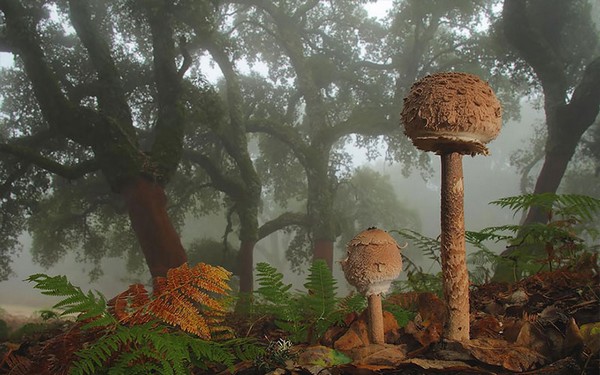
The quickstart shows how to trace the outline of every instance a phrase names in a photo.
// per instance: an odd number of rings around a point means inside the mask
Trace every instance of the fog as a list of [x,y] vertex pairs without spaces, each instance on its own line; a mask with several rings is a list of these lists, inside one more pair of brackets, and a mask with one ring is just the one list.
[[[498,138],[489,144],[490,156],[463,157],[465,193],[465,225],[468,230],[479,230],[485,227],[518,222],[519,216],[515,217],[511,211],[487,204],[492,200],[521,193],[519,186],[520,176],[510,164],[510,156],[517,150],[528,146],[534,124],[543,119],[543,114],[524,100],[520,120],[503,124],[503,129]],[[12,266],[14,273],[9,280],[0,282],[0,307],[19,314],[29,314],[37,310],[50,307],[58,299],[42,295],[24,280],[31,274],[44,273],[51,275],[67,275],[70,281],[84,290],[93,289],[99,291],[109,298],[125,289],[132,280],[121,259],[105,259],[102,264],[104,275],[94,282],[90,282],[88,273],[92,266],[88,264],[77,262],[75,254],[70,252],[59,264],[47,269],[34,264],[29,250],[31,242],[27,235],[22,235],[23,250],[15,255]],[[422,234],[435,238],[440,234],[439,215],[440,194],[439,190],[440,174],[439,156],[432,156],[433,175],[426,181],[417,170],[407,177],[401,174],[401,165],[387,163],[382,159],[368,162],[363,151],[353,149],[355,166],[365,165],[389,175],[398,197],[408,208],[416,210],[421,218]],[[286,237],[276,233],[260,241],[255,249],[255,262],[267,262],[273,264],[286,264],[285,255]],[[185,245],[198,236],[220,238],[225,222],[225,218],[212,216],[203,220],[196,220],[184,227],[181,234]],[[282,269],[285,283],[293,283],[295,288],[301,289],[306,275],[296,275],[288,269]],[[338,281],[339,293],[343,294],[350,290],[344,279],[340,267],[336,263],[334,273]],[[419,259],[421,255],[410,249],[404,254],[412,259]],[[341,259],[344,255],[340,245],[336,244],[336,259]],[[431,262],[427,261],[421,264],[428,271]],[[498,243],[498,251],[502,250],[502,245]],[[210,232],[205,228],[214,228]],[[389,230],[399,228],[383,228]]]
[[[514,153],[530,147],[530,141],[536,130],[535,125],[544,121],[544,113],[524,98],[521,102],[521,113],[517,120],[505,121],[500,135],[488,145],[491,154],[487,156],[463,157],[465,197],[465,226],[467,230],[479,230],[491,226],[519,223],[520,217],[511,211],[488,203],[499,198],[522,194],[520,187],[521,176],[509,160]],[[0,308],[12,313],[28,315],[37,310],[51,307],[59,299],[42,295],[24,280],[31,274],[44,273],[51,275],[67,275],[70,282],[86,291],[93,288],[109,298],[123,290],[133,281],[148,282],[149,274],[131,275],[125,266],[125,260],[112,258],[104,259],[102,263],[104,274],[92,283],[88,274],[93,266],[77,259],[75,252],[71,252],[57,264],[47,269],[35,264],[30,253],[31,239],[26,233],[21,236],[22,249],[15,254],[11,265],[13,272],[8,281],[0,281]],[[348,146],[348,150],[353,156],[353,167],[367,166],[389,176],[398,198],[407,208],[418,212],[422,228],[407,228],[418,229],[424,236],[437,237],[440,233],[440,159],[432,154],[432,175],[427,179],[422,176],[419,170],[415,170],[408,176],[402,175],[402,165],[386,162],[383,157],[373,160],[366,160],[365,151]],[[307,274],[296,275],[286,266],[285,251],[290,238],[282,233],[276,233],[258,242],[254,254],[254,263],[267,262],[277,266],[284,275],[284,282],[293,284],[295,288],[301,289]],[[227,220],[221,215],[213,215],[207,218],[188,220],[181,230],[182,243],[186,246],[199,237],[220,239]],[[372,17],[383,17],[392,4],[392,0],[380,0],[365,5]],[[201,70],[206,73],[210,82],[214,84],[221,76],[214,63],[205,58],[201,62]],[[432,261],[425,259],[414,249],[408,248],[404,254],[413,260],[418,260],[425,270],[437,271]],[[335,262],[333,272],[338,281],[339,294],[343,295],[351,289],[344,280],[339,263]],[[0,67],[13,64],[12,54],[0,53]],[[344,258],[344,244],[336,243],[335,260]],[[261,71],[261,65],[251,67],[247,62],[242,61],[239,67],[241,71],[251,69]],[[494,250],[500,253],[503,249],[503,244],[494,244]],[[539,167],[530,172],[536,178]],[[235,244],[236,236],[232,233],[229,238]],[[391,230],[401,228],[381,228]]]

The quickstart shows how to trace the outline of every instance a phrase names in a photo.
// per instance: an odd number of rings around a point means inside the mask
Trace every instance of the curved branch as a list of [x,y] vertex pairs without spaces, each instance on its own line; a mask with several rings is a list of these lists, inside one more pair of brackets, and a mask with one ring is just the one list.
[[37,166],[38,167],[69,180],[75,180],[89,173],[97,171],[100,169],[98,163],[94,160],[86,160],[77,164],[66,166],[44,156],[32,149],[24,146],[4,143],[5,144],[0,144],[0,152],[17,157]]
[[0,52],[10,53],[14,53],[14,48],[10,42],[10,40],[4,36],[3,36],[1,37],[0,38]]
[[262,120],[252,120],[248,122],[246,128],[248,132],[255,132],[267,134],[277,139],[290,147],[303,166],[307,166],[307,156],[310,154],[309,147],[296,130],[290,127],[282,125],[266,119]]
[[191,150],[183,150],[183,156],[184,158],[201,167],[209,176],[214,187],[218,190],[226,194],[234,200],[243,198],[244,194],[243,184],[238,180],[222,173],[221,169],[217,167],[209,157],[199,152]]
[[90,145],[94,142],[94,136],[93,127],[94,119],[82,118],[85,114],[75,106],[63,95],[57,79],[46,61],[36,30],[36,24],[29,19],[26,9],[17,0],[2,0],[0,4],[0,9],[4,13],[6,26],[5,30],[6,36],[21,58],[26,72],[32,84],[35,95],[45,120],[49,123],[50,127],[81,144]]
[[377,105],[373,105],[355,109],[347,120],[333,127],[329,128],[323,129],[324,134],[323,138],[329,138],[334,142],[338,139],[346,135],[354,134],[358,134],[366,136],[376,136],[386,134],[400,128],[397,124],[392,122],[385,108]]
[[258,240],[262,239],[275,232],[290,226],[298,226],[308,228],[309,226],[309,220],[307,215],[302,213],[287,212],[282,214],[276,218],[267,222],[260,226],[258,233]]

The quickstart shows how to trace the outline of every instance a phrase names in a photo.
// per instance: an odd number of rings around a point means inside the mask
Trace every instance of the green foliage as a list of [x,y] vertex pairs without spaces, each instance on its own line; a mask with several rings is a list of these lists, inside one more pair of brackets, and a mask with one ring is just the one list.
[[[102,336],[91,346],[78,351],[79,360],[72,365],[71,374],[94,374],[108,361],[113,360],[108,374],[136,373],[145,374],[155,369],[162,374],[189,374],[188,366],[192,364],[206,369],[206,363],[217,363],[229,366],[233,365],[235,358],[234,354],[224,346],[220,344],[202,340],[181,331],[166,332],[164,327],[154,321],[145,324],[129,326],[117,325],[113,330]],[[125,347],[126,351],[120,351]]]
[[345,314],[354,311],[361,311],[366,304],[363,296],[351,295],[341,300],[336,297],[336,282],[324,260],[317,260],[311,265],[305,285],[307,293],[290,293],[291,285],[282,283],[283,275],[267,263],[257,263],[257,279],[259,287],[255,292],[259,298],[255,307],[256,312],[271,314],[275,317],[275,324],[289,334],[290,341],[315,343],[331,325],[341,322]]
[[[487,282],[491,279],[494,269],[500,265],[512,267],[518,263],[522,276],[532,274],[546,268],[551,270],[558,267],[572,266],[588,254],[599,250],[600,246],[595,243],[599,235],[597,222],[600,211],[600,199],[581,195],[544,193],[536,195],[530,194],[503,198],[490,203],[514,211],[527,210],[533,207],[540,207],[548,214],[549,223],[534,223],[523,226],[510,224],[485,228],[479,231],[465,231],[465,241],[475,249],[468,256],[470,281],[479,284]],[[393,283],[396,291],[429,291],[442,295],[441,274],[434,275],[424,272],[422,268],[405,258],[407,279]],[[410,230],[403,229],[395,231],[409,241],[436,263],[440,264],[439,247],[439,239],[430,238]],[[506,241],[513,250],[510,258],[503,257],[495,253],[486,243],[490,241],[496,243]]]
[[77,321],[89,321],[83,325],[84,330],[92,327],[114,325],[118,321],[107,311],[106,298],[99,292],[90,291],[86,294],[79,288],[70,283],[65,276],[61,275],[52,277],[44,274],[34,274],[27,278],[26,281],[35,283],[34,289],[40,289],[42,294],[51,296],[66,297],[54,305],[52,308],[62,310],[61,315],[77,314]]
[[538,207],[546,211],[550,221],[557,216],[564,218],[575,218],[581,222],[594,220],[600,211],[600,200],[589,196],[573,194],[565,194],[543,193],[541,194],[528,194],[503,198],[489,203],[505,208],[509,208],[517,213],[522,210],[527,210],[533,207]]
[[600,212],[600,200],[586,195],[545,193],[536,195],[530,194],[504,198],[490,203],[518,212],[535,208],[542,210],[547,214],[548,223],[532,223],[524,226],[512,225],[506,225],[486,228],[479,232],[471,234],[477,239],[476,245],[487,239],[497,242],[505,240],[509,243],[510,256],[502,259],[500,265],[505,269],[512,267],[515,281],[520,277],[526,276],[544,269],[552,269],[560,267],[575,266],[581,257],[586,257],[591,252],[597,252],[600,248],[596,241],[599,235],[598,226],[598,220]]
[[[250,341],[236,339],[219,343],[201,339],[197,336],[177,329],[161,320],[155,319],[146,322],[131,324],[123,324],[112,315],[102,294],[98,292],[84,292],[70,283],[65,276],[52,277],[42,274],[29,276],[28,281],[36,283],[35,288],[41,290],[43,294],[65,298],[54,305],[55,309],[62,310],[61,315],[76,314],[80,329],[93,335],[94,341],[84,346],[75,353],[79,360],[71,363],[70,374],[94,374],[101,373],[116,374],[146,374],[155,372],[163,374],[189,374],[191,367],[207,368],[207,364],[217,364],[231,367],[241,353],[260,353],[260,349]],[[65,333],[64,341],[75,340],[71,335],[78,329]]]
[[[396,230],[391,230],[390,233],[397,233],[403,238],[409,241],[410,244],[417,247],[420,251],[422,253],[439,265],[441,265],[440,250],[440,243],[439,238],[432,238],[425,236],[421,234],[416,231],[408,229],[400,229]],[[416,266],[411,262],[409,260],[409,267],[413,268]]]

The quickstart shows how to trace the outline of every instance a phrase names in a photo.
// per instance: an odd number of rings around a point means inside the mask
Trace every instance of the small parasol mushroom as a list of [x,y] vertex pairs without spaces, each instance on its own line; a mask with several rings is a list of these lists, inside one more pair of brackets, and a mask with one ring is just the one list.
[[398,277],[402,269],[402,260],[400,252],[400,247],[392,237],[385,231],[372,227],[356,235],[347,245],[347,258],[340,262],[347,281],[352,285],[356,287],[359,292],[368,297],[368,309],[369,337],[371,342],[377,344],[384,344],[384,333],[381,294],[388,291],[392,281]]
[[469,302],[468,275],[466,263],[464,215],[464,195],[462,161],[462,155],[489,154],[485,144],[497,137],[501,127],[501,106],[489,85],[476,76],[465,73],[448,72],[429,75],[416,82],[405,99],[401,118],[405,128],[405,133],[417,148],[426,151],[433,151],[441,155],[442,167],[441,208],[441,253],[444,294],[449,314],[448,326],[444,335],[448,340],[465,341],[469,339]]

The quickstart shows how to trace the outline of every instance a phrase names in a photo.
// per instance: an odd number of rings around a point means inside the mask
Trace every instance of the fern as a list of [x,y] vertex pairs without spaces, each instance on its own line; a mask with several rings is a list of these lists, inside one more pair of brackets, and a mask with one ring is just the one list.
[[431,238],[423,235],[415,231],[407,229],[401,229],[395,230],[389,232],[396,232],[402,237],[408,240],[415,246],[423,253],[427,255],[430,259],[441,265],[440,252],[440,243],[439,239]]
[[333,276],[331,271],[324,260],[315,260],[311,266],[307,277],[307,281],[304,285],[307,291],[301,300],[303,306],[305,306],[305,312],[309,317],[308,326],[309,324],[309,334],[308,341],[312,343],[324,333],[333,321],[339,320],[335,315],[337,300],[336,295],[337,283]]
[[336,296],[337,282],[333,277],[329,268],[324,260],[315,260],[309,270],[307,281],[304,285],[308,292],[304,299],[305,305],[312,313],[320,318],[324,317],[330,314],[334,309],[337,301]]
[[107,326],[116,323],[116,319],[107,311],[106,306],[107,306],[105,297],[98,291],[90,291],[86,294],[80,288],[75,286],[68,281],[66,277],[61,275],[52,277],[44,274],[33,274],[26,281],[35,283],[34,288],[40,289],[42,294],[51,296],[66,297],[52,307],[55,309],[62,310],[61,316],[72,314],[78,314],[77,321],[89,321],[83,325],[84,329],[101,326]]
[[255,307],[259,310],[273,314],[276,318],[275,322],[277,326],[287,332],[291,341],[315,343],[331,325],[341,323],[345,315],[353,311],[362,311],[366,305],[364,297],[357,295],[352,295],[341,300],[336,297],[336,281],[333,277],[329,268],[323,260],[316,260],[311,266],[305,283],[306,293],[302,294],[290,292],[291,284],[286,285],[282,281],[283,275],[270,265],[263,263],[257,264],[257,279],[260,286],[255,293],[259,296],[258,302],[263,304]]
[[236,357],[232,347],[217,342],[207,341],[216,335],[223,337],[231,331],[222,324],[226,310],[225,297],[229,290],[227,283],[229,274],[226,270],[200,263],[191,269],[186,265],[168,271],[167,277],[155,280],[155,288],[151,296],[141,284],[135,284],[107,303],[103,295],[97,292],[84,293],[79,287],[74,286],[63,276],[52,277],[42,274],[31,275],[28,280],[36,283],[35,288],[42,290],[42,294],[65,297],[53,307],[65,314],[78,313],[79,325],[46,343],[38,361],[43,366],[56,362],[55,357],[71,363],[70,374],[90,374],[105,373],[107,366],[109,374],[135,373],[188,374],[190,365],[206,367],[206,363],[217,363],[231,367]]
[[256,269],[257,271],[257,282],[259,286],[255,293],[267,304],[263,304],[262,308],[266,310],[265,312],[270,313],[282,320],[289,321],[297,321],[301,318],[298,309],[294,308],[295,302],[292,294],[290,291],[292,284],[285,284],[282,282],[283,274],[277,271],[278,270],[267,263],[257,263]]
[[559,215],[565,217],[577,217],[582,219],[592,221],[600,211],[600,200],[592,197],[582,195],[570,194],[540,193],[542,194],[528,194],[503,198],[489,203],[514,210],[516,215],[518,211],[530,209],[532,207],[538,207],[547,211],[550,216],[555,215]]

